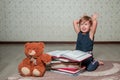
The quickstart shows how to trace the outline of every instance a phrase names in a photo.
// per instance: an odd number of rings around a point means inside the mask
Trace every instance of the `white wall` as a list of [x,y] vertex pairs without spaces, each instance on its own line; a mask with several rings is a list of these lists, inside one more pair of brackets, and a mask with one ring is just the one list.
[[95,12],[99,13],[98,26],[97,31],[95,37],[95,41],[120,41],[120,32],[119,34],[120,28],[120,9],[119,4],[120,6],[120,0],[0,0],[0,41],[76,41],[76,37],[77,37],[76,33],[75,33],[73,28],[73,24],[72,24],[74,19],[79,19],[84,13],[88,13],[86,14],[90,15]]

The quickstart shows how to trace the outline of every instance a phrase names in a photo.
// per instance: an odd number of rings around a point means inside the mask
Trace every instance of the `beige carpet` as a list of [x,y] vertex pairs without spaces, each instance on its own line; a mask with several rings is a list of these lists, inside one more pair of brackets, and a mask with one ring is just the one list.
[[120,62],[114,61],[104,61],[104,65],[103,66],[99,66],[97,69],[97,70],[90,72],[84,71],[86,72],[81,73],[77,76],[72,76],[58,73],[47,71],[46,72],[44,76],[45,77],[23,77],[18,74],[14,74],[9,77],[8,76],[8,80],[120,80]]

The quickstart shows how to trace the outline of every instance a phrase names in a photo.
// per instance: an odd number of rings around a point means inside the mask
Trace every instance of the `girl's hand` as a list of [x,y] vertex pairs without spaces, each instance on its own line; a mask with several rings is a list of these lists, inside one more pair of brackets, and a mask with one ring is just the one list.
[[98,16],[98,15],[99,14],[95,13],[91,16],[92,20],[96,20]]
[[75,24],[79,24],[79,20],[74,20],[73,23]]

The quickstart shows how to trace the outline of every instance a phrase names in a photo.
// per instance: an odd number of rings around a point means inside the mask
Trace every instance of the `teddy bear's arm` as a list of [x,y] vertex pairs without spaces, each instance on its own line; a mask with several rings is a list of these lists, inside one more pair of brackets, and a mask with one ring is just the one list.
[[46,64],[49,64],[51,62],[52,58],[50,55],[43,53],[41,57],[42,61]]
[[23,64],[28,64],[29,66],[30,62],[30,59],[29,58],[25,58],[23,61]]

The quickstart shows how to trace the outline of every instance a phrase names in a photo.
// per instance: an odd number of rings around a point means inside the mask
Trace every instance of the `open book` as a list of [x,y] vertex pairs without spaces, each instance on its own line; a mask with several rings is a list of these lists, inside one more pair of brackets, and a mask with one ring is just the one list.
[[48,52],[48,54],[54,57],[59,58],[65,58],[71,60],[80,62],[92,56],[92,55],[87,52],[85,52],[78,50],[72,50],[74,51],[70,50],[58,50],[54,51]]

